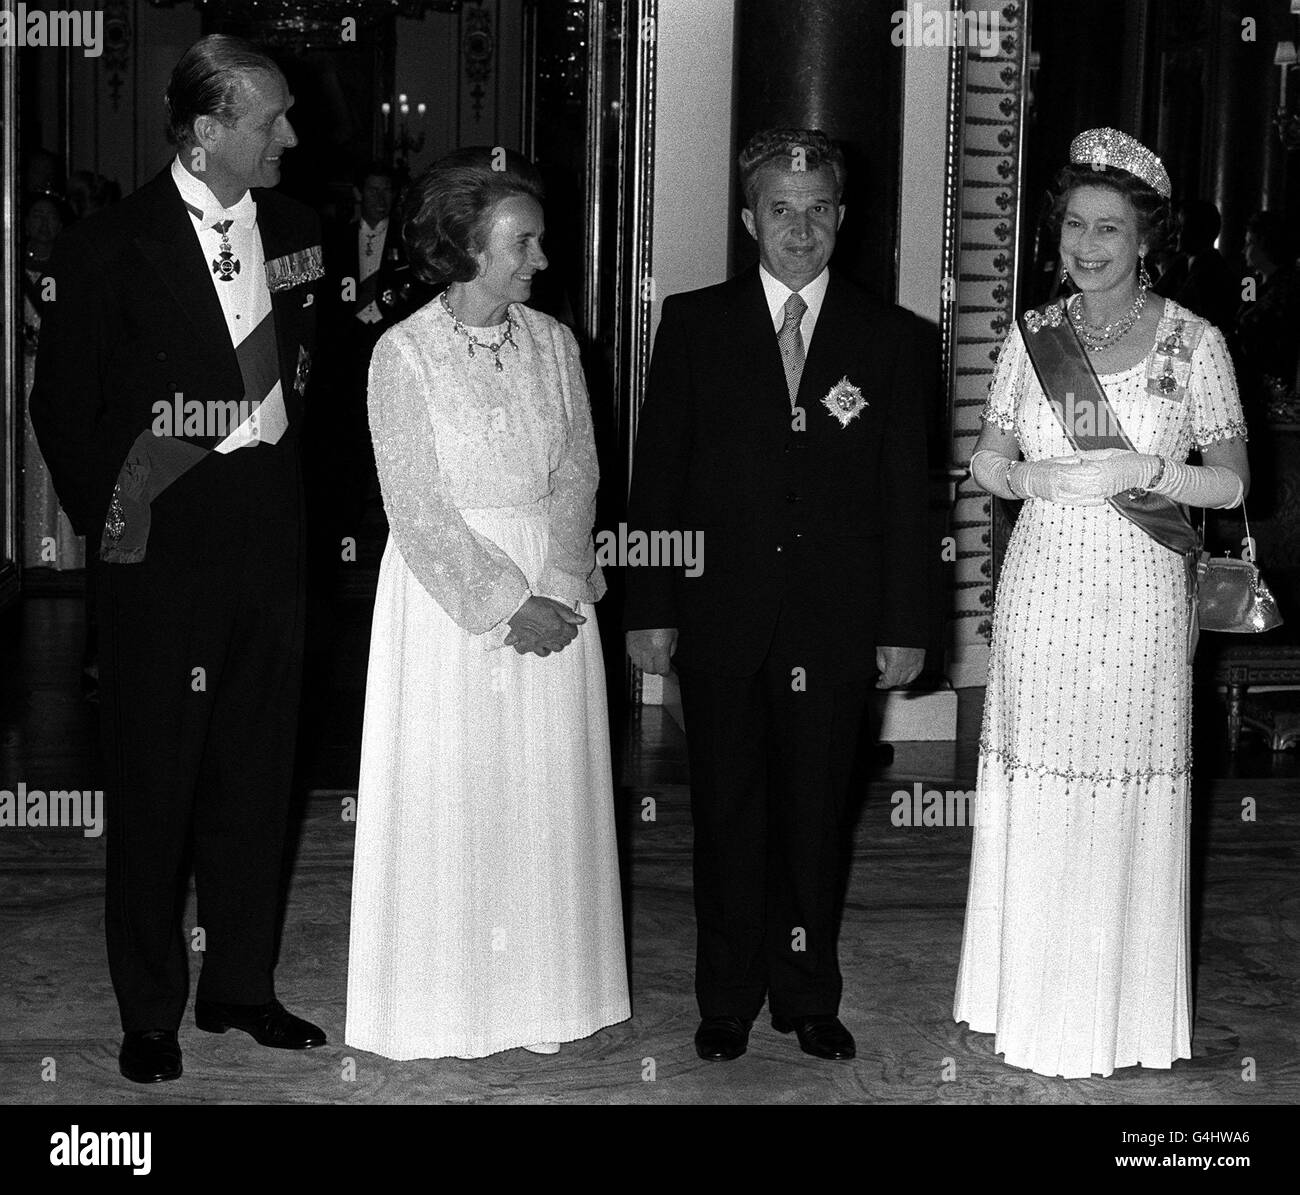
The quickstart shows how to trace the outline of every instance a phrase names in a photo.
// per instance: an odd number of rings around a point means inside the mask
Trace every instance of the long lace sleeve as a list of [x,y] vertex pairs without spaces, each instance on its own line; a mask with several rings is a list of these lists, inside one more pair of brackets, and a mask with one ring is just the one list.
[[568,421],[568,436],[564,454],[552,474],[547,506],[549,541],[547,560],[538,581],[539,592],[569,601],[595,602],[605,594],[606,583],[596,562],[592,537],[599,472],[590,408],[577,342],[569,328],[559,327],[559,351],[565,411]]
[[423,389],[426,384],[412,345],[397,328],[380,338],[370,364],[368,409],[383,500],[392,534],[408,567],[425,589],[457,624],[472,634],[483,635],[513,615],[528,594],[528,582],[522,571],[496,544],[469,527],[452,502],[439,471],[434,434]]
[[1223,335],[1215,326],[1209,325],[1205,329],[1193,355],[1188,387],[1193,439],[1199,449],[1218,441],[1231,438],[1246,439],[1246,426],[1237,388],[1235,372]]
[[981,412],[981,420],[1007,431],[1014,430],[1017,409],[1023,389],[1023,376],[1027,354],[1018,324],[1013,326],[1000,348],[986,403]]

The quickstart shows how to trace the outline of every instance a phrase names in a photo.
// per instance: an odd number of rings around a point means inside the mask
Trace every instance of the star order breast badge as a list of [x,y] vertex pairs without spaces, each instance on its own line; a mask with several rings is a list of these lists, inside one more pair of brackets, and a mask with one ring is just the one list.
[[304,394],[310,376],[311,358],[305,347],[300,344],[294,383],[294,389],[300,396]]
[[821,401],[823,406],[837,419],[842,427],[847,427],[868,405],[860,389],[851,383],[846,375],[833,387]]

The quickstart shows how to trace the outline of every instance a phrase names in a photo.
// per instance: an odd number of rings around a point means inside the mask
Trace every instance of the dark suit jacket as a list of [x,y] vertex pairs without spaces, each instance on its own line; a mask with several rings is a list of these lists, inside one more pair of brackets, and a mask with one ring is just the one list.
[[[628,518],[629,530],[698,530],[704,532],[703,571],[693,579],[679,568],[628,567],[625,629],[676,627],[680,633],[675,662],[721,675],[745,676],[757,671],[768,652],[783,604],[800,629],[792,649],[837,678],[873,670],[876,645],[925,647],[930,631],[927,555],[941,545],[926,542],[927,470],[923,420],[935,370],[923,359],[914,318],[897,307],[880,304],[833,270],[806,358],[798,400],[807,429],[795,432],[781,357],[756,266],[723,284],[665,300],[638,430]],[[845,377],[869,404],[844,427],[821,401]]]
[[[120,203],[68,229],[57,239],[48,272],[56,281],[56,297],[45,309],[29,412],[62,506],[76,530],[97,547],[115,481],[132,444],[154,421],[154,404],[180,391],[187,400],[237,402],[243,398],[243,382],[226,323],[211,280],[210,265],[195,236],[192,222],[167,168]],[[317,296],[320,280],[271,293],[278,344],[281,382],[293,445],[303,416],[303,400],[295,385],[313,349]],[[311,209],[270,189],[252,190],[266,262],[320,244],[319,220]],[[193,484],[211,457],[175,483],[174,489]],[[184,438],[211,449],[220,438]]]

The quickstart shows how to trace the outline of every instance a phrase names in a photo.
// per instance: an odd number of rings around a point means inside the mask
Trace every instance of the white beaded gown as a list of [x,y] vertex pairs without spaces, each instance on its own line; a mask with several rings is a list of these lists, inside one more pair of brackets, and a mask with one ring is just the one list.
[[[1184,561],[1107,505],[1073,506],[1025,500],[1009,541],[997,591],[979,757],[972,862],[953,1019],[996,1036],[994,1048],[1010,1064],[1049,1076],[1088,1077],[1135,1065],[1163,1069],[1190,1055],[1191,995],[1188,956],[1188,878],[1191,675],[1188,656]],[[1147,362],[1099,380],[1135,450],[1185,462],[1191,448],[1246,434],[1232,366],[1219,330],[1204,325],[1185,390],[1175,401],[1147,392]],[[1027,461],[1065,455],[1073,451],[1043,392],[1016,327],[1000,353],[983,419],[1015,432]],[[1164,320],[1202,321],[1170,301]]]
[[[604,672],[594,607],[605,588],[592,543],[597,468],[588,401],[574,336],[556,320],[513,304],[515,344],[502,347],[498,373],[492,352],[474,351],[436,299],[384,334],[373,353],[369,387],[370,419],[390,535],[381,566],[371,638],[357,810],[345,1040],[348,1045],[394,1058],[481,1057],[517,1046],[579,1039],[629,1017]],[[527,589],[575,604],[588,619],[571,645],[545,658],[500,646]],[[498,341],[504,326],[473,331],[480,341]]]

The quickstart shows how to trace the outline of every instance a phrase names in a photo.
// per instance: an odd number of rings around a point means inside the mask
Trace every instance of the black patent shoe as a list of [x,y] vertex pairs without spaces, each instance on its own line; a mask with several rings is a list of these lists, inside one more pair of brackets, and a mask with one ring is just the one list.
[[326,1044],[326,1036],[320,1028],[291,1014],[276,999],[261,1005],[233,1004],[199,1000],[195,1004],[195,1022],[198,1028],[206,1032],[223,1033],[232,1028],[247,1032],[261,1045],[273,1048],[296,1050],[310,1049]]
[[182,1057],[176,1030],[125,1031],[119,1054],[119,1069],[124,1078],[137,1083],[154,1083],[179,1079],[182,1074]]
[[700,1058],[712,1061],[729,1061],[740,1057],[746,1052],[751,1022],[735,1016],[709,1016],[702,1019],[695,1035],[695,1048]]
[[829,1060],[845,1060],[854,1058],[856,1053],[855,1041],[838,1017],[829,1015],[816,1015],[790,1018],[773,1016],[772,1021],[773,1028],[782,1033],[795,1032],[803,1052],[812,1056]]

